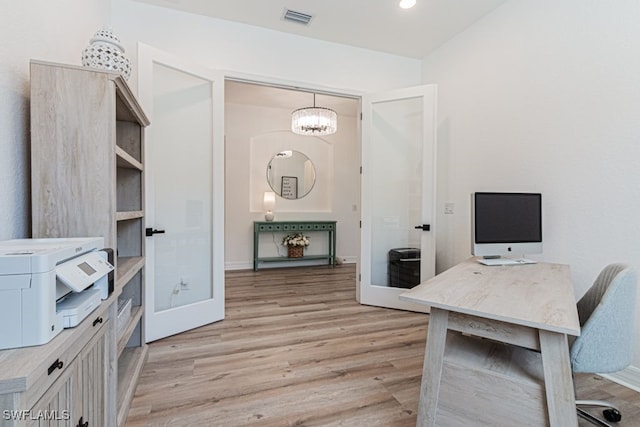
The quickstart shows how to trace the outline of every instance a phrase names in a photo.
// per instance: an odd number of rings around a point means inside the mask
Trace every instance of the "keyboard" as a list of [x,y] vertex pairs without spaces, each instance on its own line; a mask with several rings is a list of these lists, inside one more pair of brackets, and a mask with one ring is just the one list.
[[480,263],[489,266],[512,265],[533,264],[537,262],[529,259],[521,258],[491,258],[487,259],[481,258],[477,260]]

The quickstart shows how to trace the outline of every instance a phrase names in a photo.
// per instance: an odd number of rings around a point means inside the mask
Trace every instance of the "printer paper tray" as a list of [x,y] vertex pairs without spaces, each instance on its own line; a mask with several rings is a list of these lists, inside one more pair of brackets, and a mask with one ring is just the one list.
[[82,292],[73,292],[66,297],[56,305],[56,312],[63,315],[63,327],[68,328],[75,327],[100,305],[101,301],[100,293],[100,289],[89,289]]

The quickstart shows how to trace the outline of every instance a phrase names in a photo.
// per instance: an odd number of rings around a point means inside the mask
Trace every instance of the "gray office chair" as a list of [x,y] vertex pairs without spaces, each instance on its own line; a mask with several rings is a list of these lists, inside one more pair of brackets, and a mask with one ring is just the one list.
[[[634,340],[636,289],[637,281],[635,272],[624,264],[612,264],[604,268],[586,294],[578,301],[577,306],[581,327],[581,334],[571,345],[570,354],[573,373],[607,373],[619,371],[627,367],[632,361],[634,353]],[[616,422],[621,420],[620,410],[608,402],[576,400],[576,407],[579,416],[596,425],[611,427],[606,422],[584,411],[581,407],[604,407],[603,415],[607,421]]]

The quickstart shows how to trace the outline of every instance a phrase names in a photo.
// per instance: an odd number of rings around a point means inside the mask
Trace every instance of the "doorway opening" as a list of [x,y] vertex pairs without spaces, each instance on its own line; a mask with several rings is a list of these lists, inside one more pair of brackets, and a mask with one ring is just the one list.
[[[361,151],[360,124],[360,97],[264,83],[226,78],[225,86],[225,270],[240,270],[253,268],[253,222],[265,221],[264,192],[275,192],[275,200],[274,221],[337,221],[336,257],[338,263],[356,263],[360,250],[360,155]],[[280,180],[276,185],[268,180],[268,170],[273,159],[282,152],[297,152],[307,159],[313,173],[306,172],[306,176],[296,177],[296,182],[306,180],[308,190],[299,197],[290,193],[280,194]],[[320,137],[296,135],[291,130],[291,113],[296,109],[313,105],[315,93],[315,105],[335,110],[338,116],[338,131],[334,134]],[[263,234],[259,243],[261,256],[270,257],[286,256],[286,247],[282,246],[283,233]],[[308,235],[310,242],[304,253],[312,254],[326,252],[327,239],[320,233],[312,232]],[[289,262],[272,262],[259,268],[312,265],[320,262],[311,260],[293,264]]]

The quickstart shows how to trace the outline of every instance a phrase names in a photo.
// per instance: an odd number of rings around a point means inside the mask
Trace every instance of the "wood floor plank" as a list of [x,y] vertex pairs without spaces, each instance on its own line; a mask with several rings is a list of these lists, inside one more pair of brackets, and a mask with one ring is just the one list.
[[[355,299],[355,268],[352,264],[331,268],[324,266],[226,272],[226,320],[151,343],[148,358],[133,400],[126,425],[131,427],[142,426],[339,426],[394,427],[415,426],[428,317],[423,314],[359,305]],[[637,393],[593,375],[577,378],[578,398],[608,398],[620,404],[624,415],[619,427],[640,425],[640,405]]]

